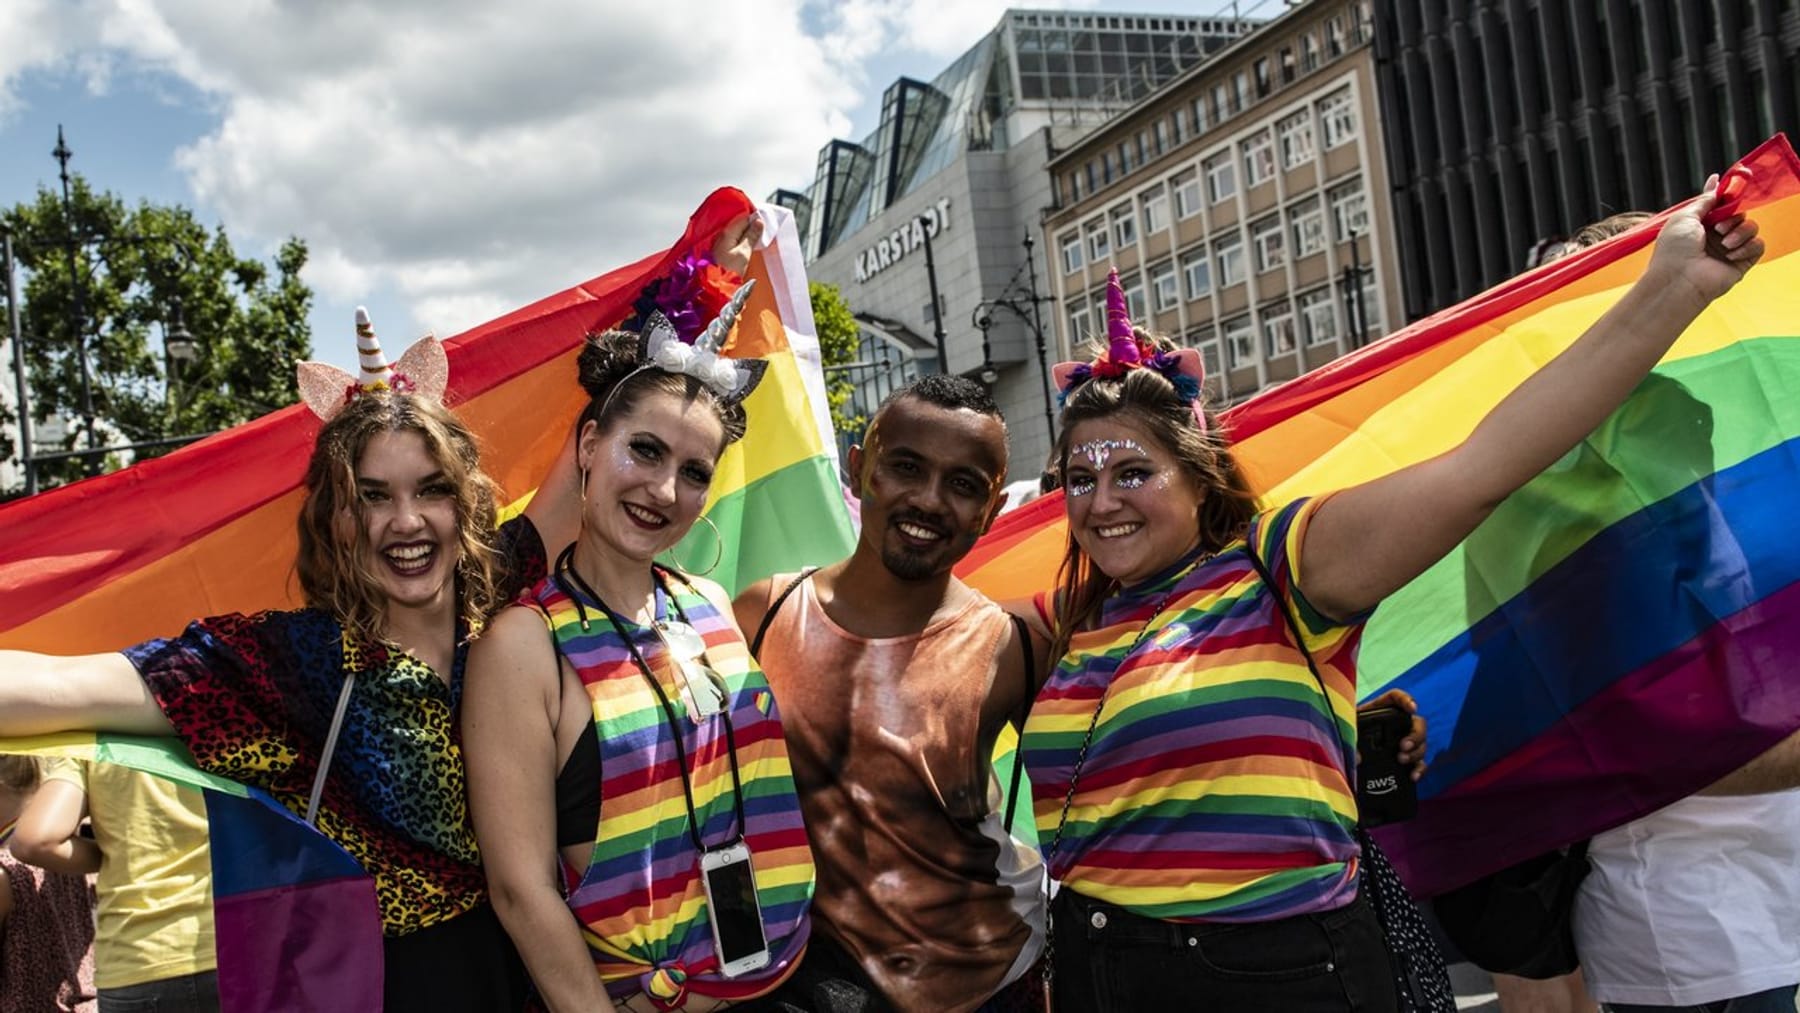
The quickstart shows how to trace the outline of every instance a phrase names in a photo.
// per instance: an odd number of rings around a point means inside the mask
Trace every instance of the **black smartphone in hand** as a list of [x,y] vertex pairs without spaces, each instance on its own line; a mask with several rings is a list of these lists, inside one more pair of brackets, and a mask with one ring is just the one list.
[[1402,766],[1398,760],[1401,742],[1411,730],[1412,716],[1400,707],[1385,706],[1358,712],[1358,764],[1356,772],[1356,793],[1360,823],[1366,829],[1411,818],[1417,812],[1417,796],[1410,765]]

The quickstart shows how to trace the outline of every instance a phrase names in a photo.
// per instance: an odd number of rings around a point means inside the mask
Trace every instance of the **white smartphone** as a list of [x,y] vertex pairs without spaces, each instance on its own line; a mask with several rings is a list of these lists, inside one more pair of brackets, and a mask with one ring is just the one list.
[[743,841],[705,852],[701,856],[701,872],[708,903],[709,916],[721,977],[731,978],[769,966],[770,959],[760,907],[757,897],[750,851]]

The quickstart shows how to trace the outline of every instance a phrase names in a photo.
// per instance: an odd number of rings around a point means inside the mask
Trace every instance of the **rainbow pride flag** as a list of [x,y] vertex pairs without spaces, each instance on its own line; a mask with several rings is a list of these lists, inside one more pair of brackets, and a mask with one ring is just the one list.
[[[1691,327],[1623,407],[1569,455],[1504,503],[1464,544],[1378,608],[1366,631],[1359,668],[1362,698],[1395,686],[1413,693],[1430,724],[1431,755],[1417,819],[1377,832],[1414,890],[1428,895],[1655,810],[1714,781],[1800,727],[1800,547],[1789,516],[1800,489],[1800,165],[1784,137],[1776,137],[1738,163],[1749,176],[1736,205],[1759,221],[1768,249],[1763,262]],[[1450,450],[1505,395],[1575,340],[1642,274],[1663,216],[1601,246],[1536,269],[1226,412],[1239,457],[1267,505],[1352,485]],[[997,598],[1041,591],[1052,579],[1066,539],[1060,497],[1048,497],[1003,518],[963,564],[962,576]]]
[[[306,408],[295,405],[155,460],[0,506],[0,647],[70,654],[108,651],[179,631],[194,617],[301,605],[292,571],[303,473],[319,423]],[[348,989],[363,986],[363,965],[342,950],[368,927],[378,997],[380,937],[372,884],[349,857],[261,793],[196,771],[174,742],[86,736],[42,742],[0,741],[2,750],[52,749],[84,759],[119,762],[205,789],[212,834],[221,982],[237,981],[224,1007],[252,1011],[280,1006],[283,996],[307,996],[315,975]],[[797,232],[787,210],[764,206],[765,234],[775,238],[753,258],[750,273],[758,282],[727,351],[769,360],[764,380],[748,400],[749,435],[727,451],[716,472],[707,512],[723,536],[724,554],[710,576],[732,592],[770,573],[847,555],[854,536],[837,477],[833,440]],[[576,382],[575,361],[583,336],[625,320],[640,289],[690,251],[705,249],[732,218],[755,207],[743,193],[726,187],[709,195],[672,248],[558,293],[445,342],[450,362],[450,402],[483,441],[485,465],[506,493],[509,514],[522,509],[563,443],[586,397]],[[718,544],[702,524],[674,557],[706,565]],[[321,1002],[283,1008],[362,1009],[380,1005],[320,992]]]
[[263,792],[198,771],[166,739],[69,734],[6,741],[4,751],[123,764],[203,791],[210,836],[212,913],[221,1008],[257,1013],[299,1009],[375,1010],[382,1004],[383,942],[374,884],[352,857]]

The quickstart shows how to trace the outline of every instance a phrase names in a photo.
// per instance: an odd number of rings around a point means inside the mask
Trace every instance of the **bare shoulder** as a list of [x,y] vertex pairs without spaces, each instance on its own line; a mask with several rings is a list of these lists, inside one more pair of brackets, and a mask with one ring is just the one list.
[[740,632],[759,628],[767,611],[774,583],[774,577],[768,577],[754,582],[743,589],[732,602],[732,607]]
[[554,648],[542,615],[529,606],[516,605],[501,609],[470,647],[468,670],[470,688],[502,679],[509,687],[529,686],[553,687],[559,674]]

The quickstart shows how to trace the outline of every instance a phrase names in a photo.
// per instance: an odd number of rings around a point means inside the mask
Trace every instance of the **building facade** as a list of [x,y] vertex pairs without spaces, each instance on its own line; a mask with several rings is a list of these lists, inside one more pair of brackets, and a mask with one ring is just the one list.
[[1535,247],[1620,210],[1660,210],[1694,194],[1711,171],[1719,171],[1776,131],[1800,128],[1800,4],[1793,0],[1476,0],[1449,6],[1437,0],[1375,0],[1376,56],[1408,319],[1417,318],[1471,296],[1526,268]]
[[838,285],[862,328],[862,346],[851,369],[858,409],[868,414],[888,391],[922,372],[945,370],[988,382],[1010,422],[1014,476],[1036,476],[1049,451],[1053,406],[1045,367],[1056,359],[1049,267],[1038,226],[1054,200],[1046,167],[1056,150],[1116,116],[1252,29],[1255,22],[1235,19],[1016,10],[1007,12],[996,27],[929,83],[902,77],[884,93],[880,126],[860,143],[833,139],[820,150],[814,182],[805,191],[778,191],[770,199],[793,210],[805,241],[809,278]]
[[1201,351],[1215,400],[1237,401],[1270,384],[1293,378],[1383,334],[1399,319],[1397,267],[1376,97],[1371,4],[1347,0],[1317,0],[1294,7],[1180,76],[1057,155],[1049,165],[1058,205],[1043,221],[1058,312],[1059,357],[1085,355],[1085,343],[1104,333],[1104,288],[1109,268],[1118,269],[1135,322]]

